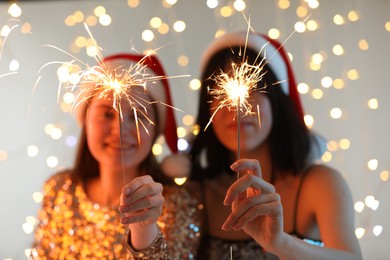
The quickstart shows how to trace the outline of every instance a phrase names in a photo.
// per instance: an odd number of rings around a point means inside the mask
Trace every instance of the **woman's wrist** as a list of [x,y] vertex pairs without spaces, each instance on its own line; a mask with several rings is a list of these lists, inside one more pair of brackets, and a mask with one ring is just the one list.
[[143,225],[141,226],[137,224],[130,224],[129,227],[129,237],[128,241],[132,247],[133,248],[137,251],[139,251],[144,250],[144,249],[149,247],[155,242],[158,237],[160,230],[158,226],[155,223],[148,226]]

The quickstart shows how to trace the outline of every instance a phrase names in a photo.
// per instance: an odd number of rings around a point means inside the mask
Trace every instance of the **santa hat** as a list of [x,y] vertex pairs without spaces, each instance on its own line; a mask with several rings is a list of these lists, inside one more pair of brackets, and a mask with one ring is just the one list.
[[290,60],[287,53],[279,42],[263,34],[257,33],[248,33],[244,31],[240,32],[227,33],[217,38],[208,46],[203,55],[200,63],[202,72],[214,54],[223,49],[235,47],[240,47],[250,49],[257,53],[261,53],[261,55],[278,80],[278,84],[286,95],[290,97],[294,104],[298,114],[303,119],[304,114],[297,87],[295,77],[292,68]]
[[[166,74],[160,62],[156,56],[150,55],[146,56],[142,55],[125,53],[121,53],[105,57],[102,62],[107,70],[126,69],[140,62],[146,67],[147,71],[159,77],[162,77],[152,84],[146,84],[146,90],[151,96],[154,101],[157,101],[157,110],[159,121],[159,134],[163,134],[167,144],[171,151],[171,152],[175,153],[178,151],[177,144],[178,137],[176,124],[173,110],[171,94],[170,95],[169,83],[166,77]],[[83,102],[77,105],[77,119],[80,124],[83,124],[87,108],[87,102]]]

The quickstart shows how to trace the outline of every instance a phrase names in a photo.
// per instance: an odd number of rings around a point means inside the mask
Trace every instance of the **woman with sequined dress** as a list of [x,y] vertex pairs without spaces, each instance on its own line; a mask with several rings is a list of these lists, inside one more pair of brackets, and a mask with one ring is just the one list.
[[[143,71],[137,76],[148,75],[164,78],[150,82],[145,86],[131,86],[131,93],[138,101],[131,104],[125,98],[120,101],[121,115],[113,106],[113,93],[99,97],[99,88],[92,88],[91,92],[83,93],[79,100],[83,100],[76,108],[75,114],[82,129],[75,165],[73,169],[61,172],[49,178],[44,186],[44,196],[42,208],[39,213],[32,253],[32,258],[45,259],[120,259],[135,258],[135,252],[142,251],[144,256],[153,255],[158,248],[161,258],[167,258],[166,244],[156,223],[161,214],[164,200],[162,183],[169,183],[170,179],[163,175],[151,149],[157,137],[163,133],[172,152],[177,152],[177,135],[168,82],[164,70],[156,56],[151,55],[145,58],[141,55],[124,53],[105,57],[103,65],[109,75],[123,75],[130,68],[142,60]],[[134,108],[138,109],[137,118],[134,113]]]
[[[264,35],[255,33],[238,32],[226,34],[218,38],[207,47],[201,60],[201,89],[197,121],[200,130],[198,135],[194,137],[190,154],[192,165],[191,179],[188,184],[195,186],[193,194],[203,203],[203,218],[201,240],[198,255],[200,259],[361,259],[361,253],[358,241],[354,233],[354,213],[351,193],[345,181],[339,172],[324,165],[315,164],[314,160],[321,151],[321,138],[308,130],[303,119],[303,111],[291,65],[287,54],[280,44]],[[246,61],[250,64],[257,64],[263,60],[263,77],[257,84],[257,89],[251,92],[248,99],[252,106],[252,114],[242,116],[240,120],[240,158],[250,158],[237,160],[238,144],[237,115],[235,110],[223,107],[214,116],[210,125],[206,128],[215,110],[222,103],[215,96],[210,95],[211,91],[219,87],[214,79],[221,71],[231,76],[233,64],[239,64]],[[260,123],[257,111],[257,104],[260,112]],[[241,175],[237,181],[237,171]]]

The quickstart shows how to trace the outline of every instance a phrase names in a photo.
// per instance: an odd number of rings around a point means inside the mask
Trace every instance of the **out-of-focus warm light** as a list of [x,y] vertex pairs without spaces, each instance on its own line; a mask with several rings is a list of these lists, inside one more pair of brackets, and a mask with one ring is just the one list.
[[198,134],[200,130],[200,126],[197,124],[192,127],[192,131],[193,135],[196,135],[194,136],[198,135]]
[[207,1],[206,3],[209,8],[212,9],[216,8],[218,5],[218,0],[207,0]]
[[127,2],[129,7],[134,8],[136,8],[139,4],[139,0],[128,0]]
[[338,148],[338,143],[335,141],[332,140],[328,141],[327,145],[327,149],[331,152],[333,152],[337,150]]
[[39,152],[39,148],[37,146],[33,145],[29,145],[27,148],[27,154],[29,157],[33,157],[37,156]]
[[74,20],[76,23],[80,23],[84,20],[84,16],[83,12],[79,11],[76,11],[73,15]]
[[316,71],[320,70],[321,69],[321,65],[320,63],[316,63],[312,61],[311,61],[309,65],[311,70]]
[[340,148],[344,150],[346,150],[350,148],[350,140],[345,138],[343,139],[341,139],[339,143]]
[[154,38],[154,33],[150,30],[144,30],[142,33],[142,40],[147,41],[145,42],[149,42],[153,40]]
[[236,10],[240,12],[241,11],[245,10],[246,6],[245,2],[242,0],[235,0],[233,5]]
[[159,33],[165,35],[163,34],[167,34],[169,32],[169,28],[168,24],[164,23],[162,23],[160,27],[158,29]]
[[317,89],[313,89],[312,93],[311,93],[313,98],[319,100],[317,99],[321,99],[323,96],[323,91],[321,89],[315,88]]
[[385,29],[388,31],[390,31],[390,22],[386,22],[385,25]]
[[328,151],[327,151],[323,153],[322,158],[321,158],[323,162],[330,162],[332,159],[332,154]]
[[34,229],[33,225],[30,223],[24,223],[22,226],[23,231],[27,234],[33,233],[32,232]]
[[6,161],[8,159],[8,155],[7,151],[3,150],[0,150],[0,161]]
[[221,8],[220,12],[221,16],[226,17],[230,17],[233,13],[233,11],[231,7],[229,6],[225,6]]
[[187,133],[185,128],[183,127],[178,127],[177,130],[177,134],[179,138],[181,138],[185,137],[186,133]]
[[289,8],[290,6],[290,1],[288,0],[279,0],[278,3],[279,8],[284,10]]
[[299,33],[302,33],[306,31],[306,25],[302,22],[296,22],[294,26],[295,31]]
[[370,159],[367,164],[368,169],[372,170],[370,171],[375,171],[377,169],[378,165],[378,160],[376,159]]
[[29,22],[25,22],[22,26],[21,28],[21,32],[24,34],[26,34],[31,33],[32,27],[30,23]]
[[188,142],[184,139],[183,138],[179,138],[177,145],[178,143],[178,149],[181,151],[185,151],[187,150],[189,146]]
[[320,53],[316,53],[314,54],[313,54],[311,59],[312,61],[313,62],[317,64],[321,64],[323,62],[324,58],[322,54]]
[[13,3],[13,5],[12,3],[8,9],[8,13],[13,17],[16,18],[20,17],[22,13],[22,9],[15,3]]
[[201,83],[199,79],[192,79],[189,84],[190,89],[192,90],[196,90],[200,89],[201,85]]
[[348,71],[347,74],[347,75],[350,80],[357,80],[359,78],[359,74],[357,70],[356,69],[352,69]]
[[381,172],[380,175],[380,179],[385,182],[389,180],[389,175],[390,175],[389,171],[385,170]]
[[191,115],[185,115],[182,119],[183,124],[187,126],[191,126],[194,122],[194,117]]
[[359,213],[363,212],[364,208],[365,208],[365,204],[361,201],[357,201],[354,205],[354,207],[355,211]]
[[296,9],[296,13],[298,17],[306,17],[308,13],[308,11],[306,7],[304,6],[300,6]]
[[376,110],[374,109],[378,109],[379,105],[378,100],[375,98],[371,98],[373,99],[369,99],[368,103],[368,107],[371,109]]
[[33,199],[35,203],[41,203],[43,199],[43,194],[40,192],[34,192],[32,195]]
[[333,83],[333,87],[336,89],[343,89],[344,87],[344,80],[339,78],[335,79],[334,79]]
[[179,178],[174,178],[174,182],[178,185],[182,185],[186,182],[187,178],[186,177],[183,177]]
[[75,98],[74,94],[71,92],[66,92],[65,94],[64,92],[63,99],[63,100],[65,103],[72,104]]
[[106,14],[106,10],[105,7],[101,6],[97,6],[94,10],[94,14],[98,17],[102,16],[102,15]]
[[217,30],[214,36],[216,38],[217,38],[225,34],[227,32],[224,30],[221,29]]
[[279,30],[275,28],[271,28],[268,32],[268,36],[272,39],[278,39],[280,36],[280,32]]
[[318,29],[318,23],[314,20],[309,20],[306,25],[307,29],[310,31],[314,31]]
[[298,92],[301,94],[307,94],[309,92],[309,88],[308,84],[304,83],[299,83],[297,87]]
[[9,33],[10,33],[11,29],[8,25],[4,25],[1,30],[0,32],[0,36],[6,37]]
[[97,17],[92,15],[88,16],[85,22],[86,22],[88,26],[92,27],[96,25],[98,21]]
[[378,237],[382,232],[383,228],[381,225],[375,225],[373,228],[373,234]]
[[340,56],[344,54],[344,48],[340,45],[334,45],[332,50],[335,55]]
[[333,22],[337,25],[341,25],[345,23],[344,18],[340,15],[338,14],[333,17]]
[[157,17],[153,17],[150,21],[150,24],[152,28],[159,28],[161,26],[162,22],[161,18]]
[[65,22],[65,25],[69,26],[73,26],[77,23],[76,22],[74,18],[73,15],[68,15],[70,16],[67,16],[64,22]]
[[333,83],[333,79],[331,77],[327,76],[326,76],[322,78],[321,81],[321,85],[325,88],[329,88],[331,87]]
[[155,143],[152,148],[152,153],[157,156],[162,154],[163,150],[163,148],[161,144],[157,143]]
[[100,16],[99,19],[99,23],[104,26],[108,26],[110,25],[112,20],[110,16],[108,14],[104,14]]
[[165,0],[166,3],[170,5],[173,5],[177,3],[177,0]]
[[46,126],[45,124],[44,131],[47,135],[50,135],[50,132],[56,127],[52,124],[47,124]]
[[330,111],[330,116],[334,119],[340,119],[342,117],[342,113],[343,114],[341,109],[337,107],[333,108]]
[[46,160],[46,163],[49,168],[55,168],[58,164],[59,162],[57,157],[53,156],[49,156]]
[[61,138],[62,134],[62,130],[59,128],[53,128],[50,133],[50,135],[52,139],[57,140]]
[[347,15],[348,19],[352,22],[354,22],[358,20],[359,20],[359,14],[357,13],[358,12],[353,10],[347,13],[349,14]]
[[304,116],[304,120],[305,124],[308,128],[312,128],[313,124],[314,124],[314,120],[313,116],[307,114]]
[[176,32],[183,32],[185,30],[186,26],[185,22],[183,21],[176,21],[173,26],[173,27]]
[[98,55],[98,50],[96,46],[90,46],[88,47],[87,48],[87,55],[90,57],[96,57],[94,56]]
[[188,57],[184,55],[180,55],[182,56],[179,56],[178,60],[178,64],[183,67],[188,65],[189,61]]
[[364,236],[365,232],[365,229],[361,227],[359,227],[355,229],[355,236],[359,239],[360,239]]
[[363,39],[359,41],[358,45],[360,49],[365,51],[369,49],[369,45],[367,41],[364,39]]
[[308,5],[311,9],[315,9],[318,8],[319,4],[320,3],[316,0],[309,0],[305,2],[309,3],[308,4]]
[[14,59],[12,60],[11,61],[9,65],[9,70],[15,72],[13,71],[18,71],[19,67],[20,66],[18,61]]

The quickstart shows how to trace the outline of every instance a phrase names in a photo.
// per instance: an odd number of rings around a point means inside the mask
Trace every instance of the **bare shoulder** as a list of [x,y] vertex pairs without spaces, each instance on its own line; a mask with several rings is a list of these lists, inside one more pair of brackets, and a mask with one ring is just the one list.
[[314,189],[318,192],[322,191],[327,192],[334,191],[338,189],[343,189],[348,188],[347,184],[344,178],[340,172],[335,169],[325,165],[314,165],[309,168],[305,174],[304,183],[305,188]]
[[[311,198],[314,208],[322,204],[317,201],[328,202],[329,207],[331,205],[336,206],[336,204],[342,206],[343,205],[350,204],[352,199],[351,193],[348,185],[346,181],[339,171],[335,169],[325,165],[312,165],[307,171],[303,181],[302,187],[302,191],[306,198]],[[323,203],[321,208],[325,208]]]

